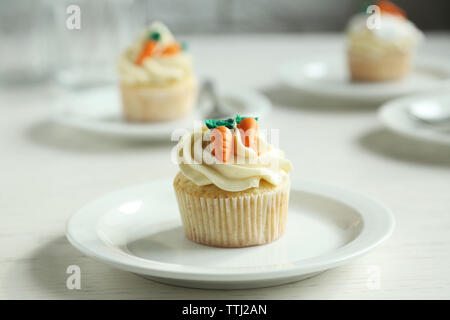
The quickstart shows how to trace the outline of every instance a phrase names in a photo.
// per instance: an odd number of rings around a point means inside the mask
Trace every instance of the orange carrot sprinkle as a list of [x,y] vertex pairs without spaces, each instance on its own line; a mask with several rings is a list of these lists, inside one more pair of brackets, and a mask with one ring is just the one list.
[[145,43],[140,54],[137,59],[136,62],[137,65],[142,65],[143,61],[147,58],[151,56],[156,50],[157,45],[157,41],[151,40]]
[[164,49],[162,53],[164,55],[172,55],[178,53],[182,48],[180,44],[178,43],[175,43],[171,44]]
[[220,126],[211,130],[211,134],[212,154],[220,161],[226,163],[230,158],[233,151],[233,136],[230,129],[224,126]]
[[406,14],[405,11],[391,2],[386,0],[380,0],[382,1],[378,1],[376,4],[380,9],[381,13],[389,13],[395,15],[401,16],[406,18]]
[[247,147],[251,148],[256,151],[257,151],[257,135],[258,127],[257,120],[253,118],[249,117],[242,119],[241,121],[237,126],[240,131],[242,143]]

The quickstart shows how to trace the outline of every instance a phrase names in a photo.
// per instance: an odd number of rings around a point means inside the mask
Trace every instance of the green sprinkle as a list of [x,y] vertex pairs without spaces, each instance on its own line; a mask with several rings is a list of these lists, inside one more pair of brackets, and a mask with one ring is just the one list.
[[149,39],[152,39],[156,41],[159,41],[161,37],[161,34],[158,32],[153,32],[149,35]]
[[[238,114],[236,116],[236,123],[238,124],[244,119],[249,117],[243,117]],[[258,121],[258,117],[254,117],[254,119]]]
[[183,51],[187,51],[188,50],[188,46],[187,42],[183,41],[181,41],[181,46]]
[[235,121],[233,118],[230,118],[225,120],[221,120],[211,119],[205,120],[205,124],[209,129],[213,129],[217,127],[224,126],[230,129],[231,129],[234,127]]
[[373,4],[374,3],[366,1],[362,3],[360,8],[360,12],[366,14],[367,14],[367,10],[369,6]]

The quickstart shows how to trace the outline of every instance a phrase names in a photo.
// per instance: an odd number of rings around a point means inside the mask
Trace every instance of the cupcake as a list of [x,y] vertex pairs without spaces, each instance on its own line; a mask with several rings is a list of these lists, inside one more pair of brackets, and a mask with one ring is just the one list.
[[401,79],[408,75],[411,69],[413,56],[416,48],[423,36],[421,32],[416,28],[414,24],[407,19],[404,11],[388,1],[379,1],[374,4],[378,7],[371,16],[365,13],[358,14],[351,19],[348,26],[348,47],[347,52],[348,62],[352,80],[357,81],[388,81]]
[[176,148],[180,171],[176,176],[173,184],[186,236],[193,241],[210,246],[225,247],[245,247],[265,244],[279,239],[284,233],[287,219],[290,185],[289,172],[292,168],[291,162],[285,158],[283,152],[269,144],[258,130],[257,118],[238,116],[234,119],[205,121],[205,126],[196,129],[182,137]]
[[191,57],[185,52],[185,48],[177,42],[167,27],[159,22],[153,22],[119,57],[118,65],[123,111],[125,119],[136,122],[144,122],[172,120],[185,117],[191,113],[196,99],[196,80],[193,73]]

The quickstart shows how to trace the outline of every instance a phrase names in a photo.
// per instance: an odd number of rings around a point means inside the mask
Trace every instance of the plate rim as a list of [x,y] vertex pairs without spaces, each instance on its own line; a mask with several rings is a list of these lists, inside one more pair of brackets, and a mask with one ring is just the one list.
[[[210,272],[216,268],[204,267],[195,267],[189,266],[186,271],[158,269],[149,268],[135,263],[131,265],[122,261],[117,261],[106,255],[91,249],[74,237],[71,230],[76,217],[96,204],[114,197],[120,193],[124,193],[156,183],[170,182],[170,179],[160,179],[149,182],[124,188],[104,195],[86,204],[69,218],[66,225],[66,237],[72,245],[84,254],[94,259],[123,270],[154,277],[180,280],[218,282],[243,282],[274,279],[281,279],[296,276],[300,276],[333,268],[343,264],[360,256],[375,248],[387,239],[393,233],[395,226],[395,218],[391,211],[379,201],[358,192],[335,186],[312,181],[295,179],[291,185],[293,190],[321,195],[338,201],[354,209],[363,217],[381,219],[385,226],[382,232],[378,231],[375,238],[363,247],[356,247],[359,241],[367,240],[367,232],[372,231],[369,226],[365,225],[368,220],[364,220],[363,227],[360,233],[352,241],[330,253],[299,261],[314,261],[308,265],[296,262],[290,263],[293,267],[283,269],[277,268],[262,271],[226,272]],[[360,209],[354,207],[361,207],[360,201],[366,202],[362,205],[368,207],[367,211],[374,210],[379,213],[371,215],[366,212],[361,215]],[[103,243],[97,235],[91,241]],[[349,196],[353,201],[347,199],[342,202],[342,195]],[[150,261],[143,258],[135,257],[134,260]],[[340,196],[329,196],[330,192],[336,193]],[[320,260],[328,256],[328,261],[320,262]],[[333,252],[336,257],[333,258]]]
[[[131,128],[128,130],[116,127],[118,125],[108,125],[103,121],[95,120],[91,121],[78,118],[67,119],[63,114],[67,107],[61,106],[66,101],[70,100],[71,97],[78,96],[81,92],[76,92],[66,91],[59,96],[51,105],[50,116],[51,120],[61,125],[84,131],[103,135],[120,137],[138,139],[138,138],[152,140],[170,139],[173,129],[159,130],[155,128],[148,127],[150,124],[128,124]],[[248,101],[253,101],[250,103],[260,105],[259,112],[263,115],[269,114],[272,109],[272,103],[266,96],[257,90],[250,88],[227,87],[218,87],[219,95],[230,97],[240,97]],[[191,127],[195,121],[202,121],[201,114],[196,110],[188,117],[172,121],[154,123],[160,125],[165,123],[167,124],[181,122],[186,125],[187,121],[193,122],[187,127]],[[86,94],[92,94],[96,91],[116,91],[117,95],[120,95],[117,87],[112,85],[88,89],[83,92]],[[137,130],[139,126],[148,126],[143,130]]]
[[432,92],[416,94],[387,101],[386,103],[382,104],[377,113],[379,120],[388,128],[404,136],[430,142],[450,145],[450,135],[444,135],[427,128],[423,127],[418,130],[413,130],[400,125],[395,121],[393,121],[392,114],[395,113],[400,113],[404,115],[403,109],[407,108],[407,105],[420,100],[437,100],[443,97],[450,98],[450,93],[433,91]]
[[[292,77],[288,75],[288,69],[292,69],[292,65],[305,66],[312,63],[316,63],[320,62],[329,65],[335,65],[346,61],[345,56],[340,57],[328,58],[319,56],[318,58],[310,58],[306,60],[293,60],[287,61],[281,64],[278,69],[278,77],[282,83],[295,90],[307,92],[313,94],[319,94],[327,96],[333,96],[350,99],[373,101],[383,101],[413,94],[417,88],[399,91],[385,92],[381,93],[378,91],[372,93],[368,93],[363,91],[355,91],[355,88],[349,88],[343,90],[335,86],[331,86],[325,89],[319,84],[315,85],[309,81],[303,81],[301,85],[292,81]],[[441,81],[431,89],[429,88],[423,90],[422,93],[450,86],[450,61],[438,57],[434,57],[430,55],[422,55],[415,58],[415,69],[433,69],[441,72],[445,72],[447,77]]]

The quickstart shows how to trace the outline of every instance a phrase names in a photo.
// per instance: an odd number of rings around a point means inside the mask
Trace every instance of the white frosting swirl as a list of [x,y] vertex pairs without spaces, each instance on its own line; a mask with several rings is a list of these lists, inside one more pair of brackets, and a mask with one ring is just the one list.
[[423,39],[423,35],[421,31],[417,29],[415,25],[406,18],[384,12],[380,16],[380,21],[379,28],[369,29],[367,25],[368,15],[364,14],[355,15],[350,21],[347,28],[349,47],[353,52],[358,52],[375,55],[385,53],[392,50],[406,52],[411,50],[416,47],[419,42]]
[[242,142],[239,130],[234,130],[236,136],[235,141],[237,154],[236,161],[231,160],[226,163],[221,163],[211,154],[210,135],[208,127],[203,127],[187,134],[182,137],[177,146],[178,163],[181,171],[186,177],[198,186],[213,184],[223,190],[236,192],[259,186],[261,178],[274,185],[280,185],[288,176],[288,172],[292,170],[292,165],[290,161],[284,158],[284,154],[281,150],[274,148],[260,135],[258,135],[259,154],[251,148],[247,148]]
[[173,35],[165,25],[159,22],[154,22],[144,31],[136,39],[120,56],[117,65],[120,74],[120,78],[123,83],[130,85],[166,85],[178,80],[192,76],[192,60],[190,56],[183,51],[173,55],[160,55],[143,60],[142,65],[137,65],[135,62],[141,51],[143,46],[149,35],[153,32],[159,32],[160,36],[159,45],[163,48],[175,42]]

